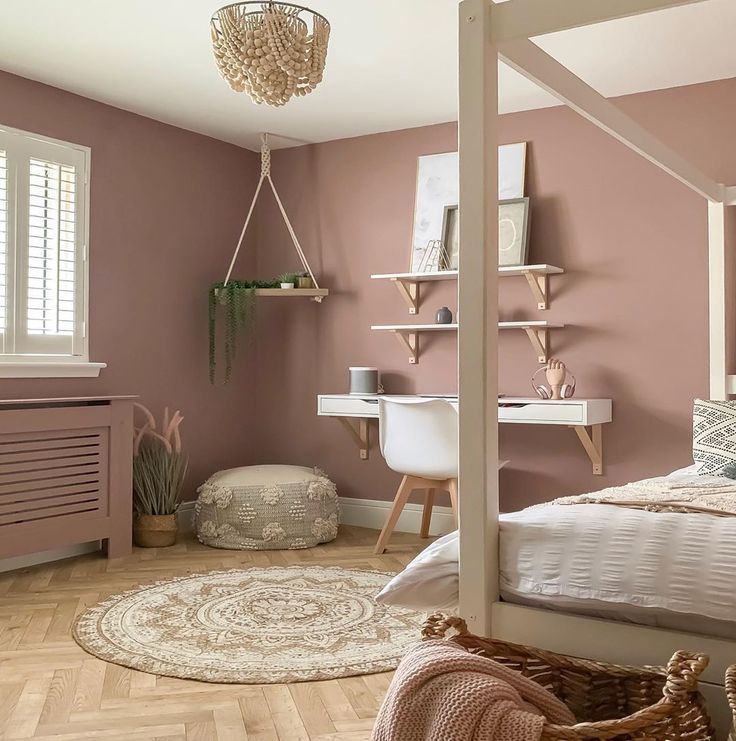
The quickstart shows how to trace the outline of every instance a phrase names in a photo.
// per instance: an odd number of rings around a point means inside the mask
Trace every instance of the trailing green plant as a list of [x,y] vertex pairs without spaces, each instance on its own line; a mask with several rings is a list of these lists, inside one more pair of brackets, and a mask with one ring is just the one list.
[[238,337],[242,334],[249,338],[255,323],[256,303],[255,288],[279,288],[279,281],[247,281],[231,280],[226,285],[222,282],[215,283],[209,290],[208,307],[209,337],[209,377],[211,385],[215,383],[217,361],[218,315],[220,315],[223,323],[221,331],[223,344],[224,378],[223,383],[227,383],[230,378],[237,347]]
[[179,506],[183,486],[188,466],[188,457],[182,452],[179,428],[183,418],[178,410],[171,418],[166,407],[160,433],[156,428],[155,418],[147,408],[139,404],[135,405],[146,415],[146,422],[140,427],[135,428],[133,472],[134,506],[135,512],[140,515],[168,515],[175,514]]

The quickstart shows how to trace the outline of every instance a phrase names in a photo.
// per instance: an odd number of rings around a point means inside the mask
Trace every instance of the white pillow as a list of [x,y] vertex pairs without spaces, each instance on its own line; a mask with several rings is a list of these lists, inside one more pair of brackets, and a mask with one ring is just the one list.
[[456,610],[458,606],[459,582],[458,574],[459,548],[458,532],[454,531],[440,538],[431,544],[410,562],[405,569],[391,580],[376,597],[377,602],[427,612]]
[[699,475],[728,475],[732,478],[736,478],[736,471],[726,471],[727,466],[736,468],[736,402],[695,399],[693,410],[693,458]]

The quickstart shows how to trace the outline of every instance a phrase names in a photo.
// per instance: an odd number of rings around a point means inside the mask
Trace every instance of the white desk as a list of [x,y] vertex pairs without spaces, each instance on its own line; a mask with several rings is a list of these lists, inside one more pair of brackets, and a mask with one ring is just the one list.
[[[499,401],[498,415],[499,423],[563,426],[574,430],[591,462],[593,475],[601,475],[603,471],[602,425],[612,421],[612,403],[610,399],[571,399],[556,401],[543,401],[537,398],[501,397]],[[317,415],[338,418],[358,444],[361,459],[368,460],[370,444],[369,422],[379,416],[377,395],[328,394],[317,396]],[[380,398],[403,400],[416,400],[434,398],[445,398],[457,407],[457,397],[435,397],[427,395],[384,395]]]

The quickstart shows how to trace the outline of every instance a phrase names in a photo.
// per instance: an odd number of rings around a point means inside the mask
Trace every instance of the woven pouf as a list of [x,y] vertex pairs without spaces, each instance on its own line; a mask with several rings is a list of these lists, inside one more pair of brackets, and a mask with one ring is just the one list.
[[259,550],[308,548],[335,539],[338,529],[338,499],[335,485],[321,471],[299,466],[262,465],[230,469],[215,473],[198,490],[199,496],[195,506],[197,538],[204,544],[218,548]]

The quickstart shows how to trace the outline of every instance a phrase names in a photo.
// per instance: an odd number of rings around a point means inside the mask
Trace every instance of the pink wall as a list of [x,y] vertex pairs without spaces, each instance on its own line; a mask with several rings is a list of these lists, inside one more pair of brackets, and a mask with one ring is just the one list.
[[[90,246],[90,359],[108,363],[98,379],[0,380],[0,396],[7,398],[134,393],[159,414],[165,404],[182,409],[185,419],[182,431],[191,459],[187,495],[214,469],[255,461],[247,410],[252,404],[253,389],[245,383],[212,389],[207,378],[207,287],[224,275],[258,173],[257,156],[251,152],[6,73],[0,73],[0,120],[2,124],[92,147]],[[238,368],[243,375],[251,375],[254,358],[242,357]],[[254,254],[251,246],[240,265],[246,272]]]
[[[501,477],[504,507],[509,510],[558,495],[584,491],[667,471],[689,462],[691,398],[707,394],[707,297],[706,204],[701,198],[568,110],[559,108],[502,116],[502,141],[529,141],[527,190],[532,200],[531,261],[561,265],[568,273],[552,282],[552,309],[538,313],[521,278],[502,282],[501,311],[504,318],[546,318],[570,325],[553,336],[553,353],[563,358],[578,377],[578,396],[614,398],[614,423],[605,429],[606,464],[604,477],[595,477],[571,430],[506,425],[501,430],[501,456],[512,461]],[[334,477],[342,495],[381,499],[392,497],[398,479],[385,465],[374,445],[370,462],[360,462],[352,442],[336,421],[315,417],[316,393],[345,392],[349,364],[379,365],[389,392],[454,392],[456,340],[446,335],[425,342],[419,366],[411,366],[392,336],[370,331],[370,324],[411,321],[393,285],[369,279],[370,274],[408,269],[417,156],[456,149],[456,126],[448,124],[279,151],[274,156],[274,176],[308,254],[331,295],[321,306],[275,304],[263,309],[259,320],[256,412],[266,425],[260,446],[261,460],[320,465]],[[736,79],[621,98],[620,105],[713,176],[736,183],[736,149],[731,145],[736,123]],[[265,276],[297,265],[273,204],[265,204],[258,214],[258,273]],[[504,332],[500,338],[502,392],[529,395],[528,378],[537,366],[525,336]],[[457,307],[451,286],[437,285],[426,292],[417,321],[432,321],[434,310],[445,303]]]
[[[150,407],[179,406],[186,416],[185,441],[193,458],[187,494],[214,469],[258,461],[280,461],[322,466],[336,479],[342,495],[382,499],[391,498],[398,478],[386,468],[374,445],[370,462],[360,462],[353,444],[336,421],[315,417],[316,393],[346,391],[347,365],[379,364],[389,392],[444,392],[456,390],[455,340],[445,336],[424,342],[420,364],[412,367],[392,337],[369,331],[370,324],[411,320],[393,286],[369,279],[370,273],[399,271],[408,265],[417,155],[454,150],[457,131],[452,123],[275,152],[274,175],[315,269],[332,292],[323,304],[260,301],[255,346],[240,356],[232,384],[212,389],[207,382],[206,286],[223,275],[257,176],[257,157],[253,153],[17,77],[0,72],[0,123],[92,146],[91,265],[91,358],[109,363],[98,379],[0,381],[2,397],[138,393]],[[578,375],[580,396],[612,396],[616,421],[606,429],[606,476],[594,479],[572,431],[503,426],[501,455],[513,461],[501,476],[506,509],[560,494],[581,491],[664,471],[689,460],[690,398],[707,393],[707,326],[705,204],[697,196],[567,110],[560,108],[501,117],[503,141],[529,141],[528,190],[533,206],[531,260],[562,265],[568,273],[554,281],[551,311],[538,313],[521,279],[502,283],[501,311],[506,318],[543,317],[570,325],[556,335],[553,348]],[[620,104],[717,179],[735,183],[736,80],[627,97]],[[238,265],[238,275],[267,277],[299,267],[273,203],[266,199],[258,211],[255,236]],[[508,394],[529,394],[527,378],[537,366],[525,337],[505,332],[501,337],[501,387]],[[457,307],[451,285],[435,285],[425,292],[419,321],[431,321],[437,306]]]

